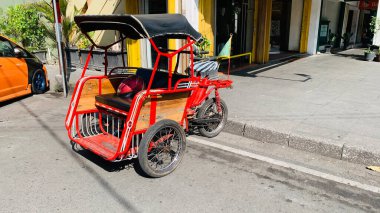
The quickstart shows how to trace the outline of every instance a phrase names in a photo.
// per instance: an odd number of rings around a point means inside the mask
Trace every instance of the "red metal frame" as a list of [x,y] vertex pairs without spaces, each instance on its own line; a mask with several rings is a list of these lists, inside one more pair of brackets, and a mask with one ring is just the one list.
[[[152,101],[151,106],[150,126],[156,122],[156,99],[158,95],[185,92],[190,92],[190,95],[186,102],[185,109],[180,124],[188,129],[188,113],[194,111],[193,109],[201,105],[208,97],[214,91],[220,106],[218,89],[221,88],[231,87],[232,80],[210,80],[206,78],[202,79],[198,76],[194,76],[194,59],[193,44],[196,42],[188,37],[186,44],[177,50],[170,53],[166,53],[159,50],[152,38],[149,40],[152,46],[157,53],[156,59],[150,79],[146,90],[140,92],[133,98],[129,112],[118,109],[99,103],[95,103],[96,106],[121,114],[125,116],[124,127],[118,144],[117,149],[113,156],[108,156],[105,160],[114,161],[120,157],[125,157],[130,150],[132,137],[137,134],[142,134],[146,132],[146,129],[136,131],[136,125],[142,104],[146,98],[150,97]],[[102,79],[108,78],[107,71],[107,52],[106,50],[104,76],[96,76],[86,77],[85,73],[92,55],[93,46],[88,54],[84,68],[81,77],[76,84],[65,121],[65,126],[68,131],[69,138],[84,147],[88,148],[81,138],[84,136],[80,135],[78,118],[82,114],[99,112],[99,122],[102,123],[102,110],[96,109],[81,111],[77,111],[77,109],[81,94],[86,81],[96,79],[99,81],[99,94],[102,94]],[[187,49],[190,49],[190,77],[185,79],[179,80],[172,88],[172,78],[173,68],[172,64],[173,58]],[[168,58],[169,64],[169,71],[168,87],[163,89],[151,89],[154,77],[158,68],[161,56]],[[76,118],[75,124],[78,138],[73,138],[71,134],[72,125],[75,118]],[[178,88],[181,83],[188,83],[187,88]],[[99,126],[103,134],[107,134],[101,124]],[[91,150],[100,156],[102,154],[96,150]],[[96,136],[92,136],[92,140],[96,140]]]

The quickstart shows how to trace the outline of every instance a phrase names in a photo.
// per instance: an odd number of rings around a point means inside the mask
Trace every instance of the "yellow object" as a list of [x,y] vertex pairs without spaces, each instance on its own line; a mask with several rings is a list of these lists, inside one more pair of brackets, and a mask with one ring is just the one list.
[[373,171],[380,172],[380,166],[369,166],[367,167],[366,168]]
[[254,9],[257,10],[257,30],[256,37],[257,35],[255,61],[258,63],[265,63],[269,61],[270,41],[271,18],[272,12],[272,0],[259,0],[257,5],[258,7]]
[[[126,45],[127,55],[128,57],[127,62],[129,67],[141,67],[141,62],[140,45],[140,41],[138,40],[126,39]],[[138,0],[126,0],[126,13],[129,14],[138,14],[139,12],[139,5]]]
[[[90,4],[88,4],[88,8],[85,13],[87,15],[107,15],[114,14],[118,7],[120,3],[118,0],[97,0],[99,1],[94,1]],[[96,43],[103,46],[114,42],[115,40],[115,36],[114,32],[103,30],[98,30],[93,32],[95,33],[91,36],[95,43]]]
[[[168,0],[168,13],[170,14],[179,13],[176,11],[177,1],[179,0]],[[176,50],[177,48],[177,44],[176,39],[168,39],[168,49]],[[177,59],[176,56],[172,58],[172,71],[174,70],[176,63]]]
[[229,57],[223,57],[219,59],[224,60],[231,59],[241,57],[249,55],[249,63],[252,63],[252,54],[251,52],[248,52],[240,54],[236,55],[233,55]]
[[252,63],[252,58],[254,58],[256,57],[257,39],[258,19],[258,9],[257,9],[259,4],[259,0],[254,0],[254,14],[253,19],[254,17],[253,24],[253,35],[252,50],[250,58],[250,63]]
[[307,52],[308,40],[309,33],[310,19],[311,12],[312,0],[304,0],[303,10],[303,14],[301,30],[300,49],[300,53],[305,53]]
[[199,7],[198,5],[199,11],[199,32],[204,36],[210,41],[210,46],[209,51],[210,55],[214,55],[214,33],[215,29],[214,24],[214,16],[215,18],[214,11],[214,0],[199,0]]

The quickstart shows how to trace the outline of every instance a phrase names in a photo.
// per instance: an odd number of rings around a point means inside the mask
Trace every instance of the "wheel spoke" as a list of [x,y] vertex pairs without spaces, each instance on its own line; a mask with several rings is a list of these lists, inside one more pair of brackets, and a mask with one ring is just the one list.
[[163,170],[168,168],[173,162],[177,160],[181,145],[182,141],[180,138],[179,133],[174,128],[170,127],[165,127],[158,131],[154,136],[152,141],[153,147],[151,151],[147,155],[149,162],[150,167],[157,170]]
[[200,127],[200,130],[208,133],[213,134],[221,131],[222,126],[225,121],[225,116],[226,111],[225,106],[221,101],[221,112],[218,112],[218,106],[215,100],[209,100],[209,102],[204,104],[204,111],[202,108],[199,118],[206,119],[212,119],[216,121],[214,121],[208,122]]

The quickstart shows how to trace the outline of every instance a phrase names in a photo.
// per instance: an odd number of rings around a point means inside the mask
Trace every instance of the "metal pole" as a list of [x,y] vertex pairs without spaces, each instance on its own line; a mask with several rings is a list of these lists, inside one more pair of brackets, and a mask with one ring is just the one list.
[[67,97],[67,83],[65,66],[64,65],[62,45],[62,36],[61,23],[61,19],[59,9],[59,5],[57,5],[57,0],[52,0],[53,9],[54,11],[55,25],[55,29],[57,44],[59,61],[59,65],[60,73],[62,77],[62,84],[63,88],[64,96]]

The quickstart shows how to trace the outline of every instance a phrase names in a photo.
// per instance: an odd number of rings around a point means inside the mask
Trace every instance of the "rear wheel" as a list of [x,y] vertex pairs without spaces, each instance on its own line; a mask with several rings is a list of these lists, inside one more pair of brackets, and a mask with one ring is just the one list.
[[138,161],[141,168],[143,172],[147,175],[151,177],[162,177],[167,175],[174,171],[177,168],[181,161],[185,152],[186,146],[186,137],[185,133],[183,129],[177,122],[170,120],[161,120],[154,125],[148,129],[140,143],[138,153]]
[[46,82],[46,77],[44,71],[40,70],[37,70],[33,75],[31,85],[32,83],[32,90],[34,94],[40,94],[46,91],[47,87]]
[[214,119],[217,121],[210,122],[203,125],[199,128],[199,133],[203,136],[211,138],[217,136],[223,129],[227,121],[228,111],[227,106],[223,100],[220,100],[221,107],[222,111],[218,112],[217,108],[217,104],[215,98],[210,98],[201,106],[197,114],[197,118],[206,119]]

